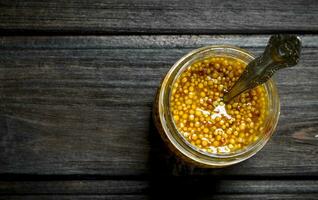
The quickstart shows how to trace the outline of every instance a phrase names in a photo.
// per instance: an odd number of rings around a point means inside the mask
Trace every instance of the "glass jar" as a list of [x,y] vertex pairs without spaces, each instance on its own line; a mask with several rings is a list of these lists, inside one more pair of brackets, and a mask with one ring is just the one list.
[[153,116],[155,124],[161,136],[164,141],[176,156],[188,162],[201,167],[211,167],[213,168],[229,166],[243,161],[249,158],[258,152],[267,142],[272,135],[276,127],[278,121],[280,110],[280,104],[276,86],[273,80],[268,80],[264,85],[268,100],[268,114],[265,120],[263,132],[259,134],[260,138],[255,142],[251,144],[246,148],[241,150],[226,154],[213,154],[200,151],[189,144],[182,135],[178,132],[170,112],[170,105],[169,107],[172,86],[174,82],[184,70],[194,62],[209,57],[220,56],[231,57],[240,60],[245,63],[251,62],[256,57],[249,52],[235,46],[223,45],[217,45],[215,46],[209,46],[197,49],[192,51],[177,61],[167,73],[160,86],[157,93],[153,108]]

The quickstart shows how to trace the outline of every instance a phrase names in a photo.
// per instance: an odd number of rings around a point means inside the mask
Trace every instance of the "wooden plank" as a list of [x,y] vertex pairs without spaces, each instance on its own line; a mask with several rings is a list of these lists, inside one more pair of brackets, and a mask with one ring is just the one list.
[[254,157],[238,165],[222,169],[201,169],[188,166],[167,153],[152,124],[151,109],[155,92],[161,79],[172,64],[183,55],[192,49],[205,45],[223,42],[236,44],[257,53],[261,52],[269,36],[265,35],[257,36],[252,35],[248,36],[162,36],[128,36],[84,37],[1,37],[0,42],[0,96],[0,174],[50,174],[79,175],[128,176],[150,175],[154,176],[169,175],[207,175],[296,176],[318,176],[317,144],[318,118],[318,72],[317,68],[318,48],[317,36],[307,35],[302,36],[304,45],[301,63],[296,67],[280,71],[276,77],[280,91],[282,109],[279,123],[276,133],[266,147]]
[[102,194],[110,195],[111,194],[141,194],[147,192],[149,189],[149,182],[141,180],[72,180],[56,181],[51,181],[0,181],[0,194],[3,195],[17,195],[40,194],[45,195],[54,194],[58,195],[65,194],[83,194],[87,195]]
[[[22,37],[10,36],[0,37],[0,48],[7,49],[36,49],[40,50],[55,49],[55,50],[62,49],[88,49],[86,50],[95,49],[93,50],[102,49],[110,49],[114,50],[119,49],[121,50],[126,49],[159,49],[166,48],[170,49],[174,48],[182,50],[183,49],[189,49],[198,48],[203,46],[224,44],[240,46],[240,47],[252,49],[257,48],[264,48],[270,37],[270,35],[244,35],[246,36],[238,35],[146,35],[130,35],[126,36],[118,35],[114,35],[110,36],[34,36]],[[310,48],[311,47],[316,48],[317,44],[318,36],[314,34],[299,34],[302,41],[302,47]],[[310,57],[306,57],[306,59],[310,59]]]
[[191,33],[267,33],[287,31],[298,32],[317,32],[318,28],[318,16],[317,12],[318,2],[314,0],[292,0],[287,2],[270,0],[270,1],[257,0],[252,2],[245,0],[241,1],[235,0],[228,1],[220,0],[214,1],[194,0],[167,0],[163,1],[149,0],[112,0],[108,1],[96,0],[92,1],[80,0],[75,0],[66,2],[61,0],[52,2],[47,0],[41,1],[36,0],[28,1],[19,1],[3,0],[0,4],[0,28],[2,34],[37,33],[76,33],[87,34],[92,33],[96,34],[103,33]]
[[[0,196],[0,200],[53,200],[57,199],[64,200],[89,200],[93,199],[102,200],[100,199],[107,200],[109,199],[114,200],[120,200],[124,199],[131,200],[137,200],[160,199],[168,197],[165,196],[153,194],[154,195],[48,195],[37,195],[15,196]],[[317,194],[263,194],[259,195],[249,194],[240,195],[234,194],[236,195],[220,195],[202,196],[198,195],[192,196],[187,196],[188,198],[192,198],[204,200],[248,200],[261,199],[282,200],[300,200],[298,199],[307,200],[317,200]],[[179,195],[174,197],[179,199],[183,195]]]
[[5,196],[0,196],[0,200],[48,200],[57,200],[55,199],[64,200],[90,200],[94,199],[101,200],[120,200],[124,199],[131,200],[144,200],[149,199],[151,198],[145,195],[28,195],[24,196],[4,195]]
[[[208,178],[202,179],[195,178],[197,179],[190,178],[186,179],[182,178],[166,178],[164,179],[132,180],[75,180],[53,181],[0,181],[0,195],[48,195],[52,194],[59,195],[73,195],[77,194],[88,195],[97,195],[142,194],[160,194],[161,191],[165,191],[165,194],[178,194],[182,191],[188,191],[186,195],[193,195],[195,194],[207,196],[217,194],[309,194],[318,194],[318,180],[221,180]],[[200,194],[196,193],[200,190]]]

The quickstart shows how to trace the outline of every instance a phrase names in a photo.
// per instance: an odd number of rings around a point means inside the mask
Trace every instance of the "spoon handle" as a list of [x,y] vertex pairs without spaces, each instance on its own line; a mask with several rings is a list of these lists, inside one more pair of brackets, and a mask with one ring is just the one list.
[[294,35],[272,35],[267,45],[263,54],[252,61],[248,64],[242,74],[238,80],[224,97],[224,101],[228,102],[235,97],[247,90],[256,87],[256,86],[266,82],[277,70],[287,67],[291,67],[297,64],[299,60],[300,56],[301,46],[301,42],[300,38]]

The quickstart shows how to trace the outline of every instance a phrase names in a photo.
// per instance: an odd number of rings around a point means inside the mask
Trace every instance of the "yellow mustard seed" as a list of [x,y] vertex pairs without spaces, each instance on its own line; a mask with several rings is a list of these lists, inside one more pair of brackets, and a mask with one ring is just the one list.
[[195,117],[193,116],[195,115],[191,114],[189,116],[189,120],[193,121]]
[[217,135],[216,138],[216,140],[221,140],[221,136],[219,135]]
[[202,141],[202,146],[205,147],[208,145],[208,142],[205,140]]
[[243,124],[239,124],[241,125],[239,126],[240,130],[245,130],[246,127],[245,123],[241,123]]
[[208,128],[204,128],[203,131],[204,133],[208,133],[209,131],[209,129]]
[[200,127],[201,123],[200,125],[200,122],[196,121],[195,124],[196,129],[197,128]]
[[219,141],[215,140],[213,143],[214,148],[215,147],[219,146]]

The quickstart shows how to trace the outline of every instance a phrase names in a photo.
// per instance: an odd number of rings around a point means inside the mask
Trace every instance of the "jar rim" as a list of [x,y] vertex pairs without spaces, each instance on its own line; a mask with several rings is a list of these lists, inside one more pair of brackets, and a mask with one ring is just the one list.
[[[171,86],[180,73],[189,66],[189,62],[198,59],[197,56],[205,52],[208,53],[220,53],[225,56],[228,56],[230,52],[245,57],[250,61],[256,58],[251,52],[232,45],[210,45],[212,46],[207,46],[193,50],[178,60],[171,68],[166,75],[161,85],[158,98],[159,116],[160,121],[164,130],[164,133],[175,148],[185,156],[199,163],[210,166],[224,166],[237,163],[249,158],[259,151],[267,142],[274,131],[277,125],[280,112],[280,105],[276,85],[272,79],[269,80],[264,84],[268,95],[268,100],[272,103],[271,108],[274,114],[271,123],[270,129],[265,133],[262,136],[258,141],[239,151],[231,152],[233,153],[216,154],[205,152],[191,145],[180,133],[177,129],[173,120],[166,116],[171,114],[169,109]],[[171,129],[175,129],[172,134]],[[237,59],[241,58],[235,57]]]

